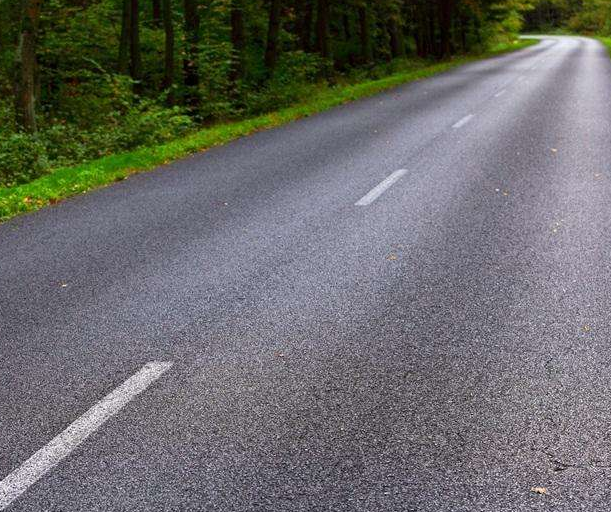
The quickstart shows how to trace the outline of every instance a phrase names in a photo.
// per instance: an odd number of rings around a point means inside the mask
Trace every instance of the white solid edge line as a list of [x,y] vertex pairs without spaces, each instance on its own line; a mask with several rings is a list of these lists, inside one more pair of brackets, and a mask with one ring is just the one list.
[[366,206],[371,204],[395,183],[404,175],[408,172],[406,169],[401,169],[394,172],[384,180],[358,201],[354,204],[357,206]]
[[474,114],[471,114],[466,116],[453,125],[452,128],[457,129],[462,127],[468,123],[474,118]]
[[42,477],[71,453],[88,437],[96,431],[109,419],[118,412],[135,397],[146,389],[166,372],[174,364],[169,362],[150,362],[143,367],[134,375],[92,407],[46,445],[35,453],[19,467],[14,470],[0,482],[0,510],[4,510]]
[[497,98],[505,94],[507,91],[508,90],[504,89],[500,91],[495,94],[494,97]]

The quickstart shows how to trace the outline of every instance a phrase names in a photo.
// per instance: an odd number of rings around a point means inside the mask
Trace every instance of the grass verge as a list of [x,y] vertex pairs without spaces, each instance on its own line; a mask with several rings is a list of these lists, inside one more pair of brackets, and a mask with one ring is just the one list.
[[608,51],[611,58],[611,37],[606,37],[598,36],[594,38],[596,39],[602,43],[604,44]]
[[520,40],[512,43],[500,44],[481,55],[460,57],[450,60],[431,64],[397,73],[381,79],[356,84],[322,88],[319,93],[307,101],[288,108],[254,118],[236,122],[221,124],[199,131],[188,136],[159,146],[141,148],[130,152],[112,155],[76,166],[58,169],[29,183],[0,190],[0,222],[22,213],[36,210],[71,196],[122,180],[134,173],[149,170],[193,153],[217,146],[261,130],[273,128],[301,118],[309,116],[358,99],[367,97],[399,85],[429,77],[475,60],[518,50],[537,43],[537,40]]

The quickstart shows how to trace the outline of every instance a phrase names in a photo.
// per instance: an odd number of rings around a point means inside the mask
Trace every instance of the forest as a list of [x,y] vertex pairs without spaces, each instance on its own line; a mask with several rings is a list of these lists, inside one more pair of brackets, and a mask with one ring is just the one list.
[[249,118],[304,101],[321,89],[381,78],[395,72],[465,55],[478,54],[512,39],[524,27],[532,31],[563,27],[579,32],[609,33],[610,0],[133,0],[0,0],[0,188],[26,183],[59,167],[65,167],[136,148],[158,145],[220,122]]

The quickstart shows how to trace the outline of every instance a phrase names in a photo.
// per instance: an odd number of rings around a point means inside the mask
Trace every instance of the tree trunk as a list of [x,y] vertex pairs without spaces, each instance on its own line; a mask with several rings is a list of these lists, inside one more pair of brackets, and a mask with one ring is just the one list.
[[317,0],[317,28],[316,51],[324,58],[330,58],[329,33],[329,7],[328,0]]
[[17,128],[32,133],[37,132],[37,127],[35,114],[36,108],[36,71],[37,67],[36,52],[37,35],[41,4],[41,0],[22,0],[21,20],[18,46],[15,61],[15,108]]
[[130,49],[131,65],[130,69],[132,79],[136,82],[134,88],[137,93],[141,92],[142,66],[141,51],[139,33],[139,0],[130,0],[131,9],[130,10]]
[[460,18],[460,32],[461,48],[463,53],[466,53],[468,51],[467,44],[467,26],[468,20],[465,15],[461,15]]
[[396,18],[391,16],[388,23],[388,28],[390,39],[390,46],[391,54],[392,58],[397,58],[405,55],[405,53],[403,41],[402,34],[399,28]]
[[344,34],[344,37],[345,41],[350,41],[350,40],[352,36],[351,30],[350,19],[348,15],[344,14],[342,18],[342,22]]
[[265,65],[268,70],[273,71],[276,65],[278,56],[278,39],[280,27],[281,4],[281,0],[271,0],[269,15],[268,34],[265,55]]
[[305,52],[311,52],[311,38],[313,15],[313,7],[312,0],[296,0],[300,6],[300,10],[298,22],[299,22],[299,27],[298,32],[300,49]]
[[427,14],[428,16],[428,40],[429,46],[428,55],[439,55],[438,46],[436,36],[436,19],[435,4],[431,2],[429,10]]
[[122,74],[128,74],[129,70],[129,56],[131,16],[130,17],[131,9],[131,0],[122,0],[122,9],[121,30],[120,41],[117,71]]
[[440,5],[439,21],[440,31],[440,57],[448,57],[451,53],[451,35],[454,0],[441,0]]
[[427,48],[426,35],[425,18],[423,10],[421,6],[415,5],[410,11],[410,13],[413,17],[415,24],[413,30],[413,35],[416,46],[416,54],[420,57],[425,57]]
[[162,24],[162,9],[161,0],[152,0],[152,20],[154,28],[161,28]]
[[197,89],[199,85],[199,73],[198,64],[199,42],[200,18],[197,0],[184,0],[185,30],[186,40],[185,57],[183,61],[184,82],[189,91],[186,99],[192,108],[196,108],[199,104],[199,97]]
[[230,80],[234,87],[238,80],[242,78],[244,74],[244,53],[246,42],[244,24],[243,0],[233,0],[231,12],[231,39],[233,50],[233,57],[230,72]]
[[369,18],[368,10],[366,6],[361,6],[358,8],[359,24],[359,29],[361,52],[361,59],[363,63],[369,63],[373,60],[372,55],[372,51],[370,35]]
[[[167,90],[172,87],[174,79],[174,47],[175,43],[174,36],[174,29],[172,15],[172,7],[171,0],[162,0],[162,17],[165,37],[164,60],[164,75],[163,88]],[[168,98],[169,104],[173,103],[173,95],[171,91]]]

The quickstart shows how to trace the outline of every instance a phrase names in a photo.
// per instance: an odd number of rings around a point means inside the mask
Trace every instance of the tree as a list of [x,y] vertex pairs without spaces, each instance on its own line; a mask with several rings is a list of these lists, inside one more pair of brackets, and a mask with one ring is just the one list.
[[161,28],[162,24],[162,0],[152,0],[152,23],[155,28]]
[[119,49],[117,68],[118,72],[122,74],[127,74],[129,71],[129,66],[130,58],[129,54],[131,22],[131,0],[122,0],[121,5],[122,3],[121,29]]
[[232,4],[230,16],[231,28],[231,40],[233,52],[230,74],[230,80],[235,91],[236,82],[243,77],[244,71],[244,52],[246,45],[246,40],[244,24],[243,0],[232,0]]
[[142,80],[142,62],[140,42],[139,11],[139,0],[130,0],[130,50],[131,65],[130,66],[130,73],[132,78],[135,82],[135,90],[140,93],[142,89],[141,78]]
[[[172,4],[171,0],[162,0],[162,18],[165,36],[164,59],[164,70],[163,89],[169,89],[173,86],[174,78],[174,47],[175,43],[174,36],[174,28],[172,14]],[[170,91],[169,102],[173,103],[173,95]]]
[[329,0],[317,0],[317,13],[316,30],[317,28],[316,48],[317,52],[324,58],[330,58],[329,33]]
[[184,53],[183,65],[184,83],[187,88],[187,102],[191,108],[196,108],[199,104],[199,96],[198,92],[199,80],[199,68],[198,64],[200,35],[200,23],[199,6],[197,0],[184,0],[184,28],[186,40],[186,45]]
[[36,111],[36,81],[37,61],[36,54],[38,29],[41,5],[41,0],[22,0],[20,30],[18,47],[15,53],[15,105],[16,121],[18,128],[29,132],[37,132]]
[[454,5],[454,0],[439,0],[439,16],[440,40],[439,57],[446,57],[450,55],[452,51],[451,44],[452,32],[451,34]]
[[360,45],[360,51],[361,61],[364,63],[370,63],[373,59],[370,30],[369,10],[367,4],[361,3],[358,8]]
[[270,3],[269,15],[268,32],[265,54],[264,60],[266,68],[272,72],[275,67],[278,56],[278,39],[280,27],[281,0],[271,0]]
[[311,51],[311,47],[313,12],[313,0],[296,0],[297,6],[297,35],[299,42],[299,47],[302,51],[307,52]]

